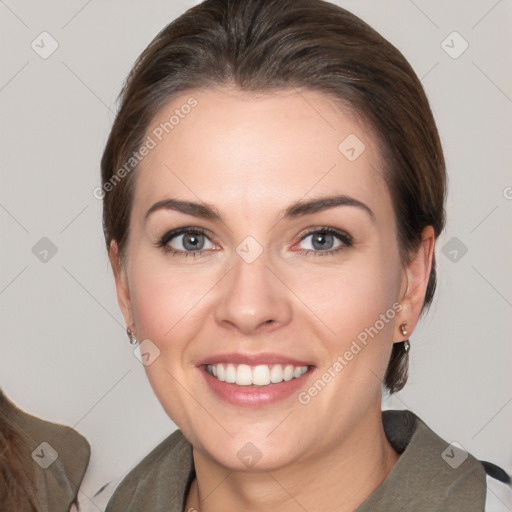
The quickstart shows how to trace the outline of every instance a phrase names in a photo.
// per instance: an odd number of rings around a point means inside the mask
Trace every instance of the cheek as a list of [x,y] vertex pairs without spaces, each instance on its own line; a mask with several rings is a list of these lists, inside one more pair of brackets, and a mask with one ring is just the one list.
[[336,267],[319,266],[313,273],[310,268],[306,277],[296,277],[304,274],[297,272],[295,276],[297,286],[294,290],[304,303],[314,314],[309,313],[309,329],[313,330],[316,343],[322,344],[325,350],[324,359],[326,369],[332,367],[333,362],[341,359],[336,375],[343,375],[336,381],[346,389],[367,389],[373,382],[376,393],[380,390],[379,378],[383,377],[388,363],[392,345],[396,314],[400,307],[398,300],[400,265],[397,254],[390,251],[375,249]]
[[169,339],[175,338],[175,332],[180,330],[180,324],[190,325],[190,320],[199,308],[201,299],[210,287],[208,283],[208,278],[190,268],[171,268],[163,263],[153,259],[134,264],[130,282],[131,293],[133,300],[134,317],[138,333],[146,337],[157,340],[161,343]]
[[[159,348],[159,355],[155,363],[145,367],[146,373],[157,396],[170,416],[177,410],[181,410],[184,405],[179,403],[180,392],[178,382],[183,382],[187,371],[191,365],[189,354],[195,339],[200,338],[200,331],[204,325],[204,318],[208,292],[215,283],[214,279],[190,268],[170,268],[165,263],[157,262],[155,258],[150,262],[146,259],[141,259],[139,264],[134,265],[131,284],[134,320],[139,340],[149,339]],[[170,387],[175,392],[169,393]]]
[[335,337],[346,339],[371,326],[384,314],[391,308],[392,310],[388,317],[393,316],[393,305],[397,301],[399,285],[399,267],[396,261],[370,255],[370,257],[356,259],[335,267],[320,267],[306,272],[294,271],[294,277],[290,276],[295,282],[294,290],[306,307],[316,314],[319,322],[323,321]]
[[135,327],[139,341],[149,339],[158,347],[159,353],[154,362],[145,367],[146,374],[155,393],[166,412],[175,423],[186,426],[189,422],[187,415],[190,408],[188,395],[183,393],[182,384],[187,381],[190,364],[187,359],[188,349],[204,324],[199,317],[205,312],[202,300],[213,285],[204,274],[187,268],[171,268],[158,258],[133,257],[130,281]]

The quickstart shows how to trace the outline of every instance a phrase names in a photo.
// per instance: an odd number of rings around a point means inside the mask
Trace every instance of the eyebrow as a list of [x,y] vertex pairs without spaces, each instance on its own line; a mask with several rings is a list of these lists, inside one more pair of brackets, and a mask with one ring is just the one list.
[[[283,215],[283,219],[293,219],[327,210],[333,208],[343,206],[347,206],[359,208],[368,214],[373,222],[375,222],[375,215],[371,209],[364,203],[354,198],[344,195],[335,195],[303,201],[297,201],[286,208]],[[207,220],[225,223],[224,219],[218,210],[213,206],[207,203],[200,203],[169,198],[164,200],[159,201],[151,206],[145,215],[145,221],[153,213],[159,210],[171,210]]]

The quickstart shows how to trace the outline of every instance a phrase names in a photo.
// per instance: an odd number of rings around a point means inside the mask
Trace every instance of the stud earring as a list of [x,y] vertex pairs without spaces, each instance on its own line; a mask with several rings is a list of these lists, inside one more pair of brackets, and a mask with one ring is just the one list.
[[130,342],[130,344],[135,345],[138,343],[138,342],[135,335],[132,330],[128,329],[127,328],[126,332]]
[[[409,333],[407,329],[406,328],[407,323],[405,321],[400,324],[400,331],[403,336],[407,336]],[[409,340],[405,340],[404,343],[404,348],[405,352],[409,352],[410,348],[410,344]]]

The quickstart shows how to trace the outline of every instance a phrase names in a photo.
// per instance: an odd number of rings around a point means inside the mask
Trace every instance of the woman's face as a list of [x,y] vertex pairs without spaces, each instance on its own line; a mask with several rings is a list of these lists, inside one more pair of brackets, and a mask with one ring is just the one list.
[[[405,319],[413,327],[420,310],[409,308],[406,295],[409,274],[399,258],[394,212],[374,140],[360,122],[336,108],[327,96],[309,91],[297,93],[294,89],[266,95],[237,94],[221,88],[183,94],[160,111],[147,132],[147,153],[137,169],[126,264],[116,275],[120,303],[128,325],[134,329],[146,355],[148,378],[165,410],[201,454],[232,469],[273,469],[323,454],[344,443],[354,447],[368,420],[380,414],[381,385],[394,341],[399,341],[398,324]],[[110,257],[115,264],[115,245]]]

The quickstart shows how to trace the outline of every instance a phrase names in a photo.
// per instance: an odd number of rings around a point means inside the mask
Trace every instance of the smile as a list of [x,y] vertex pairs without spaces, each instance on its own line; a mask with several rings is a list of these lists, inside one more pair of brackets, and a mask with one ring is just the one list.
[[206,364],[206,372],[220,381],[235,384],[239,386],[248,386],[252,385],[259,386],[266,386],[270,384],[276,384],[303,376],[308,370],[308,366],[299,366],[275,364],[270,365],[264,364],[253,366],[245,364],[219,363],[215,365]]

